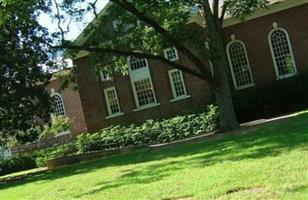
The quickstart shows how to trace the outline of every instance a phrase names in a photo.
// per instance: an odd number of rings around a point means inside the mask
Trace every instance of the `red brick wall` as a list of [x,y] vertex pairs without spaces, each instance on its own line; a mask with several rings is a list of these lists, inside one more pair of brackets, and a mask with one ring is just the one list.
[[73,138],[77,135],[83,132],[87,132],[86,124],[85,121],[83,113],[83,107],[82,109],[79,93],[78,91],[73,89],[72,85],[71,85],[67,88],[59,92],[59,87],[60,89],[61,84],[59,80],[52,80],[45,89],[50,93],[52,88],[56,91],[54,92],[60,93],[63,99],[66,114],[72,121],[72,127],[71,132],[69,136]]
[[[136,107],[129,77],[116,74],[114,81],[100,83],[92,73],[86,57],[74,61],[78,68],[78,83],[80,87],[80,94],[86,122],[89,132],[95,131],[113,124],[121,124],[140,123],[148,119],[163,118],[176,115],[181,113],[204,108],[210,102],[212,95],[209,87],[206,82],[190,75],[184,74],[187,91],[191,98],[177,102],[171,103],[172,95],[168,74],[168,67],[157,62],[150,61],[149,64],[153,83],[157,100],[160,104],[160,106],[136,112],[132,112]],[[279,26],[285,28],[289,33],[299,74],[307,71],[308,59],[307,53],[308,43],[308,27],[307,18],[308,4],[301,6],[236,25],[231,26],[224,29],[224,37],[227,44],[230,40],[230,35],[234,34],[236,38],[242,40],[246,45],[254,79],[256,86],[242,91],[248,92],[274,82],[277,81],[274,66],[268,41],[268,33],[273,29],[272,22],[277,22]],[[121,108],[125,115],[110,119],[106,119],[107,111],[103,93],[104,89],[112,86],[116,87]],[[180,56],[180,62],[188,65],[192,65],[182,56]]]
[[[115,74],[114,81],[100,82],[96,76],[92,74],[86,58],[75,60],[75,64],[79,67],[78,77],[78,83],[80,86],[80,93],[86,121],[89,131],[95,131],[113,124],[122,124],[141,123],[148,119],[165,118],[183,113],[205,108],[211,98],[211,92],[209,87],[206,82],[187,74],[183,74],[186,85],[187,92],[191,97],[187,99],[176,102],[170,102],[173,97],[168,74],[168,66],[162,64],[155,61],[149,61],[149,66],[153,84],[157,101],[160,105],[156,107],[138,111],[133,111],[136,107],[136,105],[130,80],[128,75],[124,76],[121,74]],[[103,95],[104,88],[115,86],[116,88],[121,109],[125,114],[122,116],[109,119],[105,119],[108,115],[104,94]],[[182,55],[180,58],[180,62],[190,64]]]
[[268,34],[273,28],[273,23],[277,22],[279,27],[284,28],[288,31],[298,71],[301,74],[308,71],[308,61],[307,57],[308,43],[308,24],[307,18],[308,4],[306,4],[301,6],[259,18],[240,24],[225,28],[224,31],[224,35],[226,43],[230,42],[230,37],[233,33],[236,37],[236,38],[242,40],[246,45],[251,67],[253,77],[257,88],[271,83],[277,79],[268,39]]

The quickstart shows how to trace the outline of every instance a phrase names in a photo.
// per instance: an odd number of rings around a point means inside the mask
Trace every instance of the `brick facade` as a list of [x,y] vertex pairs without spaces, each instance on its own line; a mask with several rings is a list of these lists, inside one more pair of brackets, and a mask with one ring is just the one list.
[[[79,116],[83,109],[85,124],[80,123],[80,128],[84,131],[86,126],[89,132],[93,132],[113,124],[122,124],[141,123],[148,119],[165,118],[187,112],[204,109],[213,99],[213,95],[209,86],[206,82],[202,80],[187,74],[183,74],[187,92],[191,97],[174,103],[169,101],[173,98],[168,73],[169,67],[154,61],[149,61],[149,67],[157,101],[160,105],[150,108],[138,111],[134,111],[136,106],[129,75],[115,74],[113,81],[102,82],[92,73],[86,56],[75,60],[73,64],[77,65],[77,80],[79,87],[80,101],[76,104],[67,106],[79,110],[69,114],[74,117]],[[268,33],[272,30],[274,22],[288,31],[290,38],[297,68],[299,74],[303,73],[308,71],[308,58],[307,54],[308,42],[308,26],[307,19],[308,3],[300,6],[292,8],[241,23],[230,26],[224,28],[224,37],[226,45],[230,40],[230,36],[233,35],[244,42],[246,46],[255,86],[241,91],[246,92],[252,91],[278,81],[276,75],[268,39]],[[113,86],[116,88],[121,109],[124,115],[108,119],[107,107],[104,96],[104,89]],[[193,66],[185,57],[180,55],[180,62],[189,66]],[[64,95],[64,99],[76,94],[68,93],[70,94]],[[77,108],[81,102],[81,109]]]
[[61,86],[61,81],[58,79],[52,79],[46,88],[47,92],[51,94],[51,90],[54,89],[55,92],[60,94],[62,97],[65,109],[66,116],[72,121],[72,129],[70,130],[70,134],[65,137],[73,138],[77,135],[81,133],[87,132],[87,127],[85,121],[84,115],[83,108],[81,105],[81,102],[79,93],[77,90],[73,89],[73,85],[71,85],[63,90],[59,90]]

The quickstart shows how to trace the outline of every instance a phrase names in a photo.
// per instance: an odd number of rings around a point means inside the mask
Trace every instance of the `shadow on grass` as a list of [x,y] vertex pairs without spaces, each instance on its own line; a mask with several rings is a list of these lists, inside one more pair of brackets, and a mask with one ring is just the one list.
[[111,182],[105,182],[97,183],[94,188],[74,196],[77,198],[104,190],[132,184],[145,184],[155,182],[163,179],[188,166],[203,167],[213,165],[226,161],[239,161],[245,159],[256,159],[276,156],[296,148],[307,149],[308,139],[308,131],[307,127],[308,121],[308,113],[304,113],[295,117],[272,123],[263,125],[257,128],[248,129],[240,134],[192,144],[181,145],[176,147],[160,149],[152,151],[148,150],[141,150],[124,155],[78,164],[48,172],[44,174],[29,178],[29,179],[5,185],[0,187],[2,189],[13,187],[27,183],[34,182],[44,183],[46,181],[92,172],[102,168],[158,161],[168,158],[180,158],[170,161],[149,163],[148,165],[142,166],[135,166],[134,169],[123,171],[117,179]]

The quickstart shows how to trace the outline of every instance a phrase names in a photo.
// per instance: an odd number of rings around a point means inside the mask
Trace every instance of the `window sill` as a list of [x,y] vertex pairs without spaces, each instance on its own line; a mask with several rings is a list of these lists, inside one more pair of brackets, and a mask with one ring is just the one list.
[[236,90],[242,90],[250,88],[256,86],[254,83],[252,84],[250,84],[245,86],[237,87]]
[[123,113],[117,113],[106,117],[106,119],[109,119],[117,117],[122,116],[125,114]]
[[70,131],[64,131],[56,135],[55,136],[55,137],[59,137],[67,135],[71,134],[70,133]]
[[175,102],[187,99],[191,97],[190,95],[188,95],[180,97],[170,100],[170,102]]
[[277,77],[277,80],[281,80],[293,77],[298,75],[298,73],[291,73],[293,74],[289,74],[282,76]]
[[147,109],[155,107],[160,106],[160,103],[153,103],[155,104],[151,104],[143,106],[133,110],[133,112],[135,112]]

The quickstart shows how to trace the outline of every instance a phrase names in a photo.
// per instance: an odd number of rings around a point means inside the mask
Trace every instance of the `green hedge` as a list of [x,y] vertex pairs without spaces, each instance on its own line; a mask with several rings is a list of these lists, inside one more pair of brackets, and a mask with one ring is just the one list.
[[239,122],[245,122],[250,121],[262,118],[270,118],[275,116],[298,111],[308,108],[308,74],[303,74],[286,79],[280,80],[275,81],[275,82],[260,88],[257,87],[246,90],[237,91],[233,93],[233,101]]
[[30,155],[18,155],[10,158],[6,160],[1,161],[0,164],[0,176],[16,172],[31,169],[36,168],[37,165],[36,164],[35,158],[34,156],[29,154]]
[[215,106],[208,106],[206,112],[197,114],[189,114],[164,120],[149,120],[139,126],[134,125],[126,126],[112,126],[104,129],[99,132],[92,134],[82,134],[78,137],[76,142],[65,144],[55,147],[35,151],[30,154],[23,154],[15,156],[7,160],[0,162],[0,175],[3,175],[33,168],[45,166],[47,160],[78,153],[83,153],[102,150],[114,149],[123,147],[154,144],[170,142],[181,139],[198,135],[218,129],[218,108]]
[[180,116],[164,120],[149,120],[139,126],[132,125],[130,126],[113,126],[104,129],[99,132],[92,134],[83,134],[78,137],[76,144],[79,153],[83,153],[111,148],[117,148],[130,146],[154,144],[171,142],[177,140],[193,136],[199,135],[203,133],[212,131],[218,128],[218,108],[215,106],[208,106],[207,111],[203,113]]

